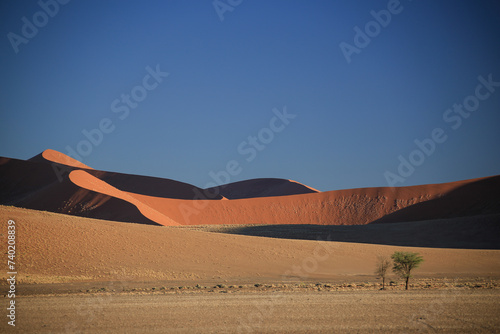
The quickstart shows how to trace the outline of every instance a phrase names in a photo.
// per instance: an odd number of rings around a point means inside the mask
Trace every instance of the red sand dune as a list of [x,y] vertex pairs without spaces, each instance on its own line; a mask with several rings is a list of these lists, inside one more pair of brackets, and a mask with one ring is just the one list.
[[[396,211],[424,201],[440,201],[446,194],[479,181],[463,181],[443,184],[396,188],[365,188],[286,196],[219,201],[195,200],[176,200],[130,193],[128,195],[169,217],[182,225],[223,224],[308,224],[331,225],[361,225],[376,221]],[[94,177],[83,171],[73,171],[71,180],[83,188],[92,189],[91,183]],[[450,213],[446,210],[452,209],[449,205],[443,212],[437,208],[433,208],[432,212],[427,212],[428,217],[449,218]],[[454,204],[455,209],[464,211],[466,205],[461,201]],[[488,184],[498,184],[500,177],[490,179]],[[106,194],[117,197],[119,195],[109,190]],[[402,217],[402,221],[408,221],[409,217]],[[477,193],[470,193],[474,197]]]
[[134,196],[126,192],[124,192],[93,176],[82,170],[77,170],[70,173],[70,180],[76,184],[79,184],[84,177],[87,182],[85,182],[86,188],[95,192],[112,196],[123,200],[135,205],[144,216],[161,225],[170,226],[181,225],[149,206],[144,204]]
[[[307,224],[330,225],[361,225],[373,222],[396,222],[450,218],[500,213],[500,176],[440,184],[391,188],[365,188],[320,192],[294,181],[275,179],[261,179],[244,181],[204,190],[185,183],[165,179],[100,171],[86,168],[62,154],[49,149],[29,162],[4,158],[0,163],[0,179],[2,186],[0,193],[0,204],[13,205],[21,207],[110,220],[167,225],[236,224]],[[65,172],[60,181],[54,169],[54,165]],[[219,191],[226,197],[219,195],[213,198],[213,191]],[[73,166],[62,165],[63,161]]]
[[[111,172],[99,171],[100,173],[89,172],[113,186],[125,191],[147,195],[180,199],[193,199],[197,194],[201,193],[202,189],[190,184],[168,179],[144,176],[127,174]],[[46,150],[41,154],[49,162],[54,162],[62,164],[66,161],[75,164],[68,166],[80,168],[77,161],[59,152],[52,150]],[[221,196],[213,196],[214,199],[221,199]],[[93,169],[89,167],[88,169]],[[207,199],[212,199],[211,197]]]
[[[80,168],[61,164],[63,161],[78,166],[86,166],[77,164],[70,158],[59,152],[48,150],[27,161],[8,158],[0,158],[0,204],[87,217],[118,221],[151,224],[159,224],[147,218],[131,203],[77,186],[69,178],[69,173]],[[191,199],[197,194],[202,194],[202,189],[188,184],[172,180],[88,169],[84,170],[114,187],[130,192],[170,198]],[[219,195],[216,199],[223,198]]]
[[[55,165],[58,171],[64,171],[60,182],[52,165],[48,163],[37,163],[30,161],[23,161],[12,159],[3,159],[4,163],[0,165],[0,204],[9,205],[37,210],[61,213],[72,215],[110,220],[151,224],[157,224],[142,215],[135,206],[125,201],[79,187],[69,180],[68,172],[74,170],[70,167],[66,172],[64,166]],[[106,172],[92,171],[95,176]]]
[[71,167],[87,169],[92,169],[92,168],[73,158],[57,151],[51,149],[47,149],[40,154],[30,159],[30,161],[37,162],[53,162],[62,165],[71,166]]

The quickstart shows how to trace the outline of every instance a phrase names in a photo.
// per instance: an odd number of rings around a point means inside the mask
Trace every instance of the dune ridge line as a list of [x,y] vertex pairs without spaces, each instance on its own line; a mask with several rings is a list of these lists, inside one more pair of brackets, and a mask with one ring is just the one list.
[[126,201],[136,206],[143,215],[152,220],[164,226],[174,226],[181,225],[168,217],[140,201],[129,193],[120,190],[97,178],[82,170],[75,170],[70,173],[69,177],[73,183],[83,188],[118,198]]

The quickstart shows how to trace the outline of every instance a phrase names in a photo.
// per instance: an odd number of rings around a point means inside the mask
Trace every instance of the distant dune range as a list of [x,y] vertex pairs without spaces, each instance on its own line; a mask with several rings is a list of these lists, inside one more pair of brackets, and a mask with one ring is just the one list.
[[208,188],[207,191],[211,193],[218,193],[228,199],[238,199],[262,197],[269,197],[291,195],[311,193],[316,193],[320,192],[317,190],[292,180],[269,178],[264,179],[256,179],[241,181],[223,185],[216,187]]
[[41,154],[27,161],[0,157],[0,204],[86,217],[117,221],[164,225],[267,224],[363,225],[371,223],[392,223],[491,215],[500,213],[500,176],[496,176],[441,184],[391,188],[387,187],[351,189],[321,192],[292,180],[274,179],[260,179],[237,182],[205,190],[192,185],[172,180],[95,170],[61,153],[47,149]]

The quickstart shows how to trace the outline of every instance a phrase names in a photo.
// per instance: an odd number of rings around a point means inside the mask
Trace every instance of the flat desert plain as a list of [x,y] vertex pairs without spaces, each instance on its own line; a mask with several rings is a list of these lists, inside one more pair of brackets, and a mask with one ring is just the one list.
[[[220,231],[210,231],[205,227],[175,227],[146,225],[99,220],[5,206],[0,206],[2,253],[7,261],[7,221],[16,221],[16,331],[28,333],[135,333],[140,332],[177,333],[329,333],[390,332],[494,333],[500,330],[500,283],[500,251],[495,249],[464,249],[429,247],[409,247],[335,241],[331,231],[318,234],[314,240],[295,240],[282,238],[235,234],[222,226]],[[386,283],[392,282],[385,291],[380,290],[381,281],[373,275],[378,254],[389,256],[395,251],[418,252],[426,261],[415,271],[410,291],[405,291],[402,280],[390,273]],[[3,332],[12,330],[5,315],[0,327]],[[8,285],[2,285],[6,315]],[[5,284],[8,275],[4,269],[1,282]],[[402,224],[394,233],[401,236]]]
[[271,290],[264,292],[165,294],[101,294],[23,297],[19,298],[19,319],[18,332],[54,333],[66,332],[75,333],[371,333],[375,332],[394,333],[496,333],[500,325],[498,318],[500,309],[498,305],[500,295],[497,289],[466,290],[462,289],[434,290],[390,291],[298,292],[282,292]]

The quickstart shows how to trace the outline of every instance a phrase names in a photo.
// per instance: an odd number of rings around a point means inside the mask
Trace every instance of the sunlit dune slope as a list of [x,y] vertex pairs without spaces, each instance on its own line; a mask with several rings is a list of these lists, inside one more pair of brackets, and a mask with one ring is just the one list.
[[[109,195],[116,198],[121,199],[132,204],[147,218],[161,225],[170,226],[180,225],[180,224],[167,217],[150,206],[146,205],[135,197],[112,186],[96,177],[92,177],[86,184],[86,187],[90,190],[99,193]],[[73,183],[78,184],[81,182],[80,178],[90,176],[90,174],[80,170],[70,172],[70,179]]]
[[51,162],[56,164],[69,166],[71,167],[87,169],[92,169],[92,168],[77,160],[67,155],[61,153],[57,151],[51,149],[47,149],[40,154],[28,160],[34,162]]
[[[310,279],[326,280],[340,274],[348,278],[352,275],[372,275],[377,255],[391,255],[395,250],[418,252],[425,257],[425,262],[414,274],[425,276],[438,274],[446,277],[469,276],[500,276],[500,250],[475,250],[414,248],[338,242],[278,239],[220,234],[188,230],[176,227],[165,227],[105,221],[9,207],[0,207],[0,228],[6,230],[7,220],[15,220],[18,241],[18,278],[22,281],[99,280],[189,280],[193,282],[211,278],[218,281],[245,280],[256,283],[267,280]],[[1,247],[7,247],[6,234],[0,237]],[[309,270],[312,262],[315,270]]]
[[[145,205],[149,206],[183,225],[220,224],[308,224],[331,225],[363,225],[380,219],[394,212],[424,201],[432,201],[444,198],[451,192],[485,180],[491,191],[499,192],[495,187],[500,177],[494,177],[489,179],[472,180],[441,184],[395,188],[364,188],[287,196],[255,198],[221,201],[176,200],[130,193],[128,194]],[[472,212],[476,212],[477,206],[475,201],[470,205],[467,196],[481,196],[481,194],[465,192],[464,197],[459,198],[453,204],[457,211],[463,215],[468,215],[467,207]],[[74,171],[79,176],[71,179],[82,188],[92,189],[91,185],[93,176],[83,171]],[[434,207],[432,211],[419,215],[428,217],[451,218],[455,213],[449,205],[441,211]],[[411,217],[404,217],[403,221],[412,221]],[[112,192],[105,194],[114,196]]]

